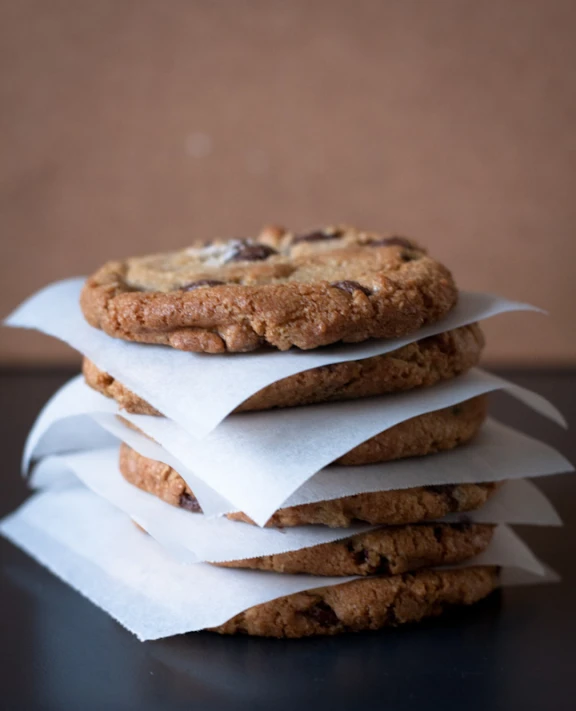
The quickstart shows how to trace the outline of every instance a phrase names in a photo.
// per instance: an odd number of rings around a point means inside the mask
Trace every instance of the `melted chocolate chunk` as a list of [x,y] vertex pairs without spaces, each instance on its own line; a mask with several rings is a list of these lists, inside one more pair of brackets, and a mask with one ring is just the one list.
[[453,495],[456,489],[456,485],[448,485],[431,485],[424,487],[426,491],[444,496],[449,500],[451,506],[458,507],[458,499]]
[[206,279],[191,282],[181,287],[180,290],[185,291],[192,291],[196,289],[204,286],[209,287],[222,285],[226,283],[220,280]]
[[344,291],[350,294],[354,294],[354,291],[358,290],[362,291],[365,295],[369,296],[371,294],[371,290],[355,281],[347,280],[335,282],[329,285],[333,287]]
[[[368,564],[370,561],[370,557],[369,553],[365,548],[355,549],[355,545],[353,541],[348,541],[345,548],[352,554],[352,557],[356,565],[360,566]],[[390,562],[386,556],[380,555],[379,560],[376,566],[370,566],[371,573],[376,574],[383,574],[387,575],[391,574]]]
[[463,409],[462,405],[456,405],[452,407],[452,414],[456,416],[461,415],[463,411]]
[[202,511],[197,499],[193,496],[187,493],[180,494],[179,503],[179,507],[191,512],[201,513]]
[[400,256],[402,261],[405,262],[415,261],[419,259],[421,257],[420,256],[414,253],[412,253],[404,251],[405,252],[402,252]]
[[293,238],[291,244],[297,244],[303,242],[313,242],[330,240],[337,239],[341,238],[341,233],[337,232],[329,233],[321,231],[315,231],[310,233],[302,235],[298,235]]
[[434,526],[433,529],[433,533],[435,538],[438,543],[442,543],[443,533],[443,527],[441,526]]
[[355,563],[359,566],[363,565],[368,563],[369,558],[368,551],[362,547],[361,549],[353,552],[353,558]]
[[334,611],[328,604],[323,601],[320,601],[307,610],[305,614],[320,624],[321,626],[326,627],[334,626],[338,624],[339,620]]
[[379,562],[373,574],[391,575],[392,573],[389,559],[385,556],[381,555]]
[[242,241],[235,245],[232,253],[226,261],[226,262],[253,261],[262,261],[275,254],[278,254],[277,250],[265,244],[254,243],[250,243],[246,241]]
[[368,246],[374,247],[389,246],[398,246],[402,247],[406,249],[414,249],[412,243],[407,239],[403,237],[397,236],[393,236],[388,238],[383,238],[369,242]]

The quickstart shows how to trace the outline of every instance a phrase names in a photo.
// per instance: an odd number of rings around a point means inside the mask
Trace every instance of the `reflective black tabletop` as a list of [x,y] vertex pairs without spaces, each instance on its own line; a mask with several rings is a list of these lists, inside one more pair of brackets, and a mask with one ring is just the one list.
[[[576,476],[543,477],[538,483],[555,504],[566,525],[563,529],[523,527],[517,529],[538,555],[564,576],[562,584],[505,589],[480,604],[420,625],[343,637],[289,641],[222,637],[208,633],[196,633],[154,642],[140,643],[113,620],[6,541],[0,538],[0,708],[8,710],[99,710],[246,709],[257,710],[332,709],[419,709],[464,710],[489,709],[576,709],[576,573],[573,566],[576,537]],[[2,422],[3,466],[0,481],[0,516],[16,508],[28,494],[19,474],[19,460],[25,436],[42,404],[72,372],[0,372],[0,391],[5,415]],[[553,425],[503,394],[492,395],[492,414],[553,445],[576,462],[575,436]],[[523,371],[501,373],[555,401],[571,423],[576,423],[576,372]]]

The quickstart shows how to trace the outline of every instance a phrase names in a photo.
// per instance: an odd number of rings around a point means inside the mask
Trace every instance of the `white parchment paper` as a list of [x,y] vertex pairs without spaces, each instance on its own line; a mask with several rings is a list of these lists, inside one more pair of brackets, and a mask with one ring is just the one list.
[[[193,490],[195,485],[203,499],[203,509],[210,515],[230,510],[229,505],[245,512],[260,525],[264,525],[273,512],[283,505],[294,505],[290,497],[315,474],[340,455],[377,433],[415,415],[455,404],[476,395],[503,388],[543,414],[562,424],[564,419],[551,404],[540,396],[480,370],[474,370],[460,378],[423,390],[332,405],[321,405],[231,416],[209,435],[198,441],[168,418],[127,414],[123,416],[160,444],[172,457],[159,457],[173,467],[175,459],[182,465],[175,467]],[[63,400],[57,393],[42,412],[26,446],[25,465],[38,447],[48,452],[46,440],[68,424],[69,401],[73,399],[75,415],[90,413],[109,430],[117,430],[115,403],[93,391],[78,378],[67,386]],[[339,477],[361,475],[375,475],[380,481],[383,474],[394,473],[397,465],[426,467],[428,476],[411,486],[435,483],[456,483],[457,479],[440,482],[434,481],[436,474],[445,478],[446,467],[443,453],[424,458],[416,458],[362,467],[331,467],[327,470]],[[501,454],[489,472],[483,450],[475,450],[470,470],[478,477],[470,481],[491,481],[508,478],[505,466],[500,465]],[[503,462],[513,470],[525,457],[517,458],[515,453]],[[200,490],[198,479],[218,494],[225,502]],[[530,468],[520,476],[536,476]],[[335,496],[322,496],[320,500],[342,496],[340,492]],[[467,451],[467,447],[460,447],[453,454]],[[387,488],[379,484],[373,491]],[[407,488],[401,484],[388,488]]]
[[502,523],[519,525],[562,526],[562,520],[549,500],[531,480],[523,479],[511,479],[503,483],[500,487],[481,508],[465,513],[457,513],[446,516],[441,520],[448,522],[469,521],[477,523]]
[[6,325],[36,329],[67,342],[186,430],[200,438],[211,431],[231,412],[249,397],[268,385],[296,373],[332,363],[362,359],[392,351],[416,340],[499,314],[512,311],[540,311],[534,307],[487,294],[461,292],[459,303],[444,320],[401,339],[376,340],[363,343],[305,351],[274,352],[224,355],[206,355],[180,352],[167,347],[131,343],[112,338],[86,324],[79,306],[79,297],[84,278],[75,278],[51,284],[28,299],[6,319]]
[[[145,456],[154,459],[158,459],[178,470],[182,470],[203,510],[213,513],[222,513],[234,510],[233,505],[190,471],[185,470],[183,465],[153,441],[129,428],[116,417],[117,404],[86,386],[81,375],[77,376],[60,388],[45,405],[36,420],[25,443],[22,465],[23,474],[28,474],[32,461],[57,453],[81,451],[115,446],[120,438]],[[43,479],[51,483],[60,478],[65,484],[69,477],[69,472],[60,465],[51,461],[42,461],[42,468],[35,472],[33,486],[43,487]]]
[[48,457],[42,461],[34,471],[34,479],[39,479],[45,489],[50,486],[58,469],[67,468],[91,490],[121,510],[142,526],[145,530],[176,556],[190,563],[201,561],[218,562],[286,552],[333,541],[376,528],[376,526],[357,525],[344,530],[322,526],[305,526],[281,530],[273,528],[261,528],[244,523],[231,521],[223,517],[209,517],[199,513],[192,513],[167,504],[155,496],[140,490],[123,479],[118,467],[118,447],[111,449],[102,449],[67,455]]
[[473,370],[463,376],[430,388],[400,394],[327,405],[321,405],[231,416],[221,423],[217,429],[198,441],[170,419],[150,416],[126,414],[127,419],[159,443],[197,476],[261,525],[311,476],[360,443],[391,427],[412,417],[456,404],[473,397],[503,388],[542,414],[560,423],[564,420],[552,405],[539,396],[502,379],[479,370]]
[[409,488],[428,485],[489,482],[550,475],[574,471],[572,464],[556,450],[545,443],[489,418],[481,431],[474,440],[464,446],[428,457],[409,458],[386,463],[359,467],[330,467],[320,470],[291,496],[284,505],[290,506],[322,500],[329,500],[356,493]]
[[[60,482],[59,469],[68,468],[90,489],[127,514],[174,555],[187,562],[209,561],[218,562],[282,553],[333,541],[378,528],[378,526],[357,525],[342,529],[319,526],[304,526],[280,530],[272,528],[261,529],[247,524],[185,511],[172,506],[152,495],[138,489],[124,480],[118,468],[118,447],[44,458],[35,471],[33,477],[47,487]],[[561,521],[551,504],[535,485],[525,480],[507,481],[481,509],[462,515],[446,517],[446,521],[467,520],[480,523],[517,523],[547,525],[560,525]]]
[[[152,538],[137,530],[125,514],[88,490],[79,488],[38,493],[14,513],[0,521],[1,533],[117,620],[141,640],[155,639],[219,625],[249,607],[295,592],[344,582],[350,578],[322,578],[304,575],[282,575],[258,571],[222,569],[205,564],[187,565],[175,559]],[[478,558],[478,563],[505,566],[503,583],[540,582],[558,579],[553,573],[549,573],[515,534],[505,527],[499,527],[490,548]]]
[[[496,481],[507,480],[507,486],[502,488],[497,500],[505,502],[505,518],[485,519],[485,522],[524,523],[551,525],[556,514],[550,509],[540,522],[535,516],[543,510],[538,489],[519,479],[517,491],[513,486],[517,477],[533,477],[574,471],[571,463],[556,450],[548,445],[490,418],[477,438],[465,447],[436,455],[434,461],[427,458],[416,458],[362,467],[328,467],[315,474],[292,495],[285,504],[290,506],[340,498],[356,494],[442,483],[473,483],[479,481]],[[161,446],[129,428],[112,415],[93,415],[101,424],[144,456],[164,462],[187,477],[189,472]],[[224,502],[215,509],[203,509],[211,513],[226,513],[237,509]],[[521,507],[514,507],[514,496],[523,502]],[[507,499],[500,499],[504,492],[514,491]],[[533,501],[525,487],[535,492]],[[494,496],[486,506],[496,506]],[[459,514],[454,514],[457,521]]]
[[24,474],[28,472],[32,459],[39,459],[48,454],[110,446],[116,443],[114,437],[95,422],[90,413],[98,412],[116,413],[117,409],[114,403],[86,386],[82,376],[76,376],[58,390],[42,408],[29,433],[25,443],[22,461],[22,470]]

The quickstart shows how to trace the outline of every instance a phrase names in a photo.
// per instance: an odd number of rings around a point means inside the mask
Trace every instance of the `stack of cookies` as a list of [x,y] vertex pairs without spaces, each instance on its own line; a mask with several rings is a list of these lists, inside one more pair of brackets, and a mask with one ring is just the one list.
[[[82,311],[89,324],[116,338],[143,344],[158,344],[219,359],[224,370],[236,353],[322,349],[329,345],[405,337],[446,317],[458,301],[458,291],[449,271],[412,240],[362,231],[347,227],[331,227],[299,235],[279,228],[265,228],[257,238],[212,242],[202,247],[108,263],[87,280],[81,296]],[[377,528],[327,543],[288,552],[220,563],[224,567],[270,571],[270,575],[303,574],[318,576],[318,586],[247,609],[215,629],[220,632],[293,637],[373,629],[419,620],[456,604],[471,604],[488,595],[498,584],[498,568],[490,566],[455,567],[487,549],[494,530],[490,524],[437,522],[448,515],[479,509],[497,489],[497,484],[479,482],[377,491],[277,509],[265,526],[282,528],[312,525],[345,528],[362,521]],[[464,374],[478,363],[485,342],[478,324],[471,324],[411,343],[385,354],[355,361],[340,362],[301,372],[269,385],[243,402],[236,412],[263,411],[331,403],[337,409],[343,402],[431,387]],[[333,462],[333,466],[370,466],[410,457],[427,457],[465,445],[479,432],[488,412],[485,394],[402,422],[356,446]],[[194,516],[203,516],[197,497],[178,470],[122,444],[119,464],[122,475],[131,484]],[[125,412],[162,418],[162,412],[86,358],[82,369],[88,386],[115,400]],[[322,588],[322,576],[359,576],[354,580]],[[226,515],[240,525],[256,525],[248,514],[238,511]]]

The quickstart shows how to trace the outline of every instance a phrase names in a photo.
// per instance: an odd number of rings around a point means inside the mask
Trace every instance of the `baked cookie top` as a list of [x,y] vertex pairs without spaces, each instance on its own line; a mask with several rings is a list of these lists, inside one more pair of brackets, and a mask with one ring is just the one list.
[[338,342],[358,342],[371,338],[392,338],[405,335],[444,316],[457,302],[457,290],[450,272],[410,239],[339,226],[298,235],[277,227],[264,228],[256,238],[218,241],[182,250],[107,263],[87,280],[81,296],[82,309],[88,322],[114,337],[145,343],[165,344],[181,350],[212,353],[245,352],[267,345],[284,351],[294,346],[305,350]]

